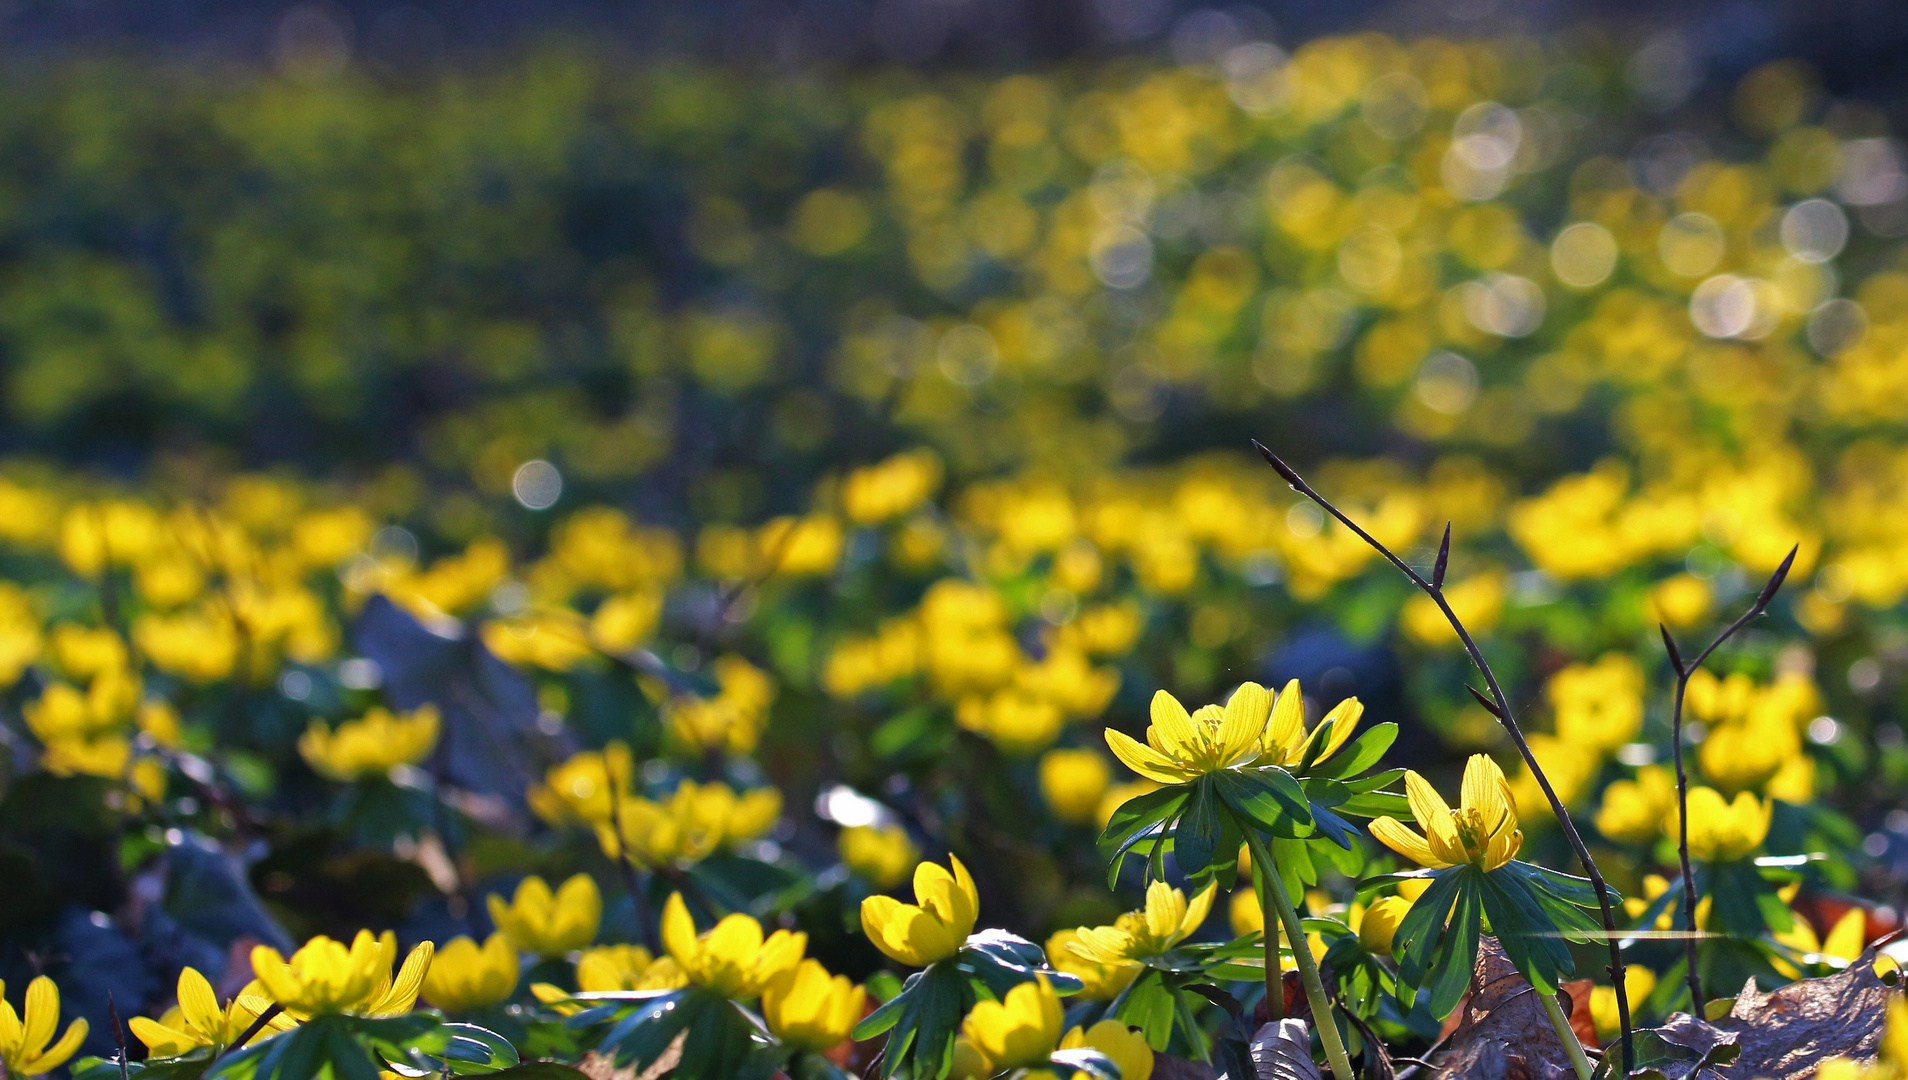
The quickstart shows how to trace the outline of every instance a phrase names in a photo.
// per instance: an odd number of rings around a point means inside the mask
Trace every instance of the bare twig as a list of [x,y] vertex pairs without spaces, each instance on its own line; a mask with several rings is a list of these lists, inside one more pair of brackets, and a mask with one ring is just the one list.
[[1678,821],[1678,849],[1683,888],[1683,913],[1688,934],[1685,939],[1686,978],[1692,1001],[1691,1014],[1701,1016],[1704,1002],[1698,966],[1698,937],[1696,927],[1697,894],[1689,854],[1687,800],[1688,783],[1683,750],[1683,709],[1688,681],[1715,650],[1753,619],[1763,614],[1789,573],[1799,548],[1793,547],[1749,608],[1714,639],[1691,661],[1686,663],[1667,628],[1659,623],[1659,630],[1677,679],[1672,710],[1672,752],[1676,776]]
[[233,1043],[221,1050],[214,1060],[241,1049],[283,1011],[283,1006],[274,1002],[259,1015],[255,1020]]
[[[1537,761],[1514,717],[1510,703],[1486,660],[1446,598],[1440,585],[1430,582],[1311,487],[1296,472],[1256,439],[1252,444],[1290,486],[1325,510],[1390,562],[1439,607],[1488,686],[1489,701],[1471,691],[1502,724],[1543,793],[1568,842],[1584,868],[1598,898],[1602,923],[1609,936],[1610,974],[1615,991],[1622,1034],[1622,1059],[1625,1076],[1634,1066],[1634,1037],[1624,975],[1625,966],[1618,940],[1614,906],[1607,883],[1545,772]],[[1448,549],[1442,549],[1439,562],[1442,569]]]
[[117,1053],[117,1064],[119,1069],[121,1080],[129,1080],[129,1067],[127,1046],[124,1029],[117,1011],[113,994],[108,991],[108,1016],[112,1027]]

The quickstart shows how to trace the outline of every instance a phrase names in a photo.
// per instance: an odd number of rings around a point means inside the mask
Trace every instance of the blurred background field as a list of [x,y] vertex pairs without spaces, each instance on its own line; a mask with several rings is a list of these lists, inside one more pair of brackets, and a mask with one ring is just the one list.
[[[689,876],[712,904],[801,925],[832,969],[865,977],[881,960],[854,927],[854,902],[952,849],[979,880],[984,922],[1038,937],[1120,912],[1090,838],[1134,781],[1103,750],[1102,727],[1138,732],[1156,688],[1202,704],[1245,680],[1300,680],[1315,714],[1352,695],[1405,730],[1386,762],[1448,776],[1467,753],[1508,748],[1462,687],[1469,670],[1435,609],[1248,452],[1258,437],[1421,566],[1452,523],[1452,597],[1539,731],[1539,755],[1630,895],[1666,864],[1667,673],[1656,626],[1705,641],[1800,544],[1786,591],[1691,697],[1699,782],[1775,801],[1768,853],[1827,852],[1797,904],[1823,935],[1858,895],[1876,932],[1894,924],[1908,870],[1900,680],[1908,650],[1908,155],[1899,139],[1907,20],[1884,5],[1367,5],[1200,8],[1148,0],[1059,5],[889,0],[875,3],[511,7],[20,5],[0,14],[0,553],[6,790],[0,797],[0,973],[51,972],[80,1011],[163,1005],[181,963],[220,973],[243,944],[390,926],[408,941],[489,930],[484,894],[585,869],[616,892],[606,789],[628,785],[636,820],[619,825],[646,870]],[[1533,850],[1568,865],[1527,776],[1513,776]],[[609,903],[604,940],[639,938],[628,897]],[[1715,961],[1727,975],[1780,970],[1748,952]]]

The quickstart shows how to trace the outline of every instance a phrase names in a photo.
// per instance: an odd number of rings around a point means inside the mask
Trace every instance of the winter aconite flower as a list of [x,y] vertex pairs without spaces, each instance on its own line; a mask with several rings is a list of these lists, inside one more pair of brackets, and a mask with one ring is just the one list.
[[1088,961],[1105,965],[1119,965],[1154,957],[1167,951],[1194,932],[1206,919],[1214,897],[1217,883],[1211,882],[1189,901],[1184,893],[1156,880],[1148,888],[1144,909],[1121,915],[1113,925],[1079,929],[1071,947],[1074,954]]
[[1406,772],[1406,791],[1412,813],[1425,835],[1420,836],[1391,817],[1378,817],[1369,826],[1373,836],[1389,847],[1422,866],[1435,868],[1475,863],[1488,872],[1502,866],[1514,857],[1522,843],[1513,799],[1501,770],[1488,756],[1474,754],[1467,763],[1462,783],[1460,808],[1453,810],[1427,781],[1414,771]]
[[745,914],[729,914],[707,933],[697,936],[691,915],[679,893],[672,893],[662,913],[661,934],[664,947],[691,981],[732,1000],[745,1001],[758,997],[774,978],[798,965],[806,946],[807,934],[779,929],[765,939],[759,921]]
[[1259,684],[1247,683],[1237,689],[1223,708],[1208,704],[1190,715],[1178,700],[1165,690],[1157,691],[1151,703],[1151,722],[1143,744],[1109,727],[1104,737],[1115,756],[1140,775],[1164,784],[1186,783],[1208,774],[1247,765],[1260,757],[1268,717],[1273,705],[1273,694]]
[[299,752],[315,771],[333,780],[346,781],[384,775],[397,766],[421,762],[436,744],[439,730],[439,715],[435,706],[428,704],[409,713],[395,715],[382,707],[371,708],[364,717],[329,728],[314,718],[298,741]]
[[40,975],[29,983],[24,1004],[24,1021],[4,998],[4,983],[0,983],[0,1056],[10,1077],[36,1076],[53,1070],[71,1058],[87,1035],[90,1026],[84,1018],[75,1019],[55,1044],[47,1046],[57,1028],[60,1005],[59,990],[49,978]]
[[1050,936],[1045,945],[1045,952],[1051,965],[1058,970],[1081,979],[1083,988],[1076,997],[1091,1001],[1113,1001],[1140,973],[1144,966],[1134,961],[1109,965],[1090,960],[1079,954],[1072,946],[1079,940],[1079,929],[1061,929]]
[[437,951],[422,983],[421,996],[430,1004],[449,1013],[460,1013],[501,1003],[509,998],[516,987],[519,971],[518,951],[503,933],[493,933],[480,948],[471,937],[459,936]]
[[1056,1048],[1061,1034],[1064,1016],[1059,998],[1043,975],[1034,981],[1014,986],[998,1001],[984,1000],[975,1004],[964,1022],[963,1031],[996,1072],[1044,1063]]
[[921,968],[957,953],[973,929],[978,913],[978,894],[972,879],[958,858],[951,856],[949,870],[925,861],[916,867],[913,882],[916,904],[905,904],[891,897],[876,895],[863,900],[860,920],[867,936],[883,953],[902,963]]
[[[1758,799],[1749,792],[1738,793],[1733,801],[1727,801],[1720,792],[1708,787],[1697,787],[1689,790],[1687,800],[1689,818],[1688,837],[1690,857],[1700,861],[1729,861],[1746,857],[1761,845],[1769,830],[1773,805],[1770,801]],[[1673,806],[1665,830],[1672,838],[1679,834]]]
[[520,949],[546,957],[555,957],[586,946],[594,939],[601,919],[601,896],[595,881],[588,874],[577,874],[565,881],[554,894],[540,876],[530,876],[521,881],[508,905],[500,896],[493,894],[487,898],[488,909],[493,923]]
[[[1065,1034],[1059,1044],[1059,1049],[1091,1048],[1106,1054],[1119,1069],[1121,1080],[1150,1080],[1154,1064],[1153,1052],[1142,1033],[1132,1029],[1118,1019],[1106,1018],[1087,1028],[1074,1027]],[[1074,1073],[1076,1080],[1083,1074]]]
[[[222,1009],[210,982],[195,968],[187,967],[182,970],[176,985],[177,1005],[157,1021],[144,1017],[134,1017],[127,1022],[131,1032],[147,1045],[153,1057],[172,1057],[186,1053],[198,1046],[226,1047],[237,1041],[272,1004],[259,983],[251,983]],[[283,1031],[295,1026],[295,1021],[282,1013],[267,1024],[267,1031]]]
[[396,939],[388,933],[379,938],[361,929],[349,947],[323,935],[311,939],[287,960],[275,949],[260,944],[251,951],[254,974],[272,999],[297,1017],[346,1012],[376,1016],[406,1013],[412,1008],[435,950],[430,942],[420,943],[408,956],[394,981],[390,970],[396,954]]
[[689,980],[673,958],[666,956],[656,958],[640,945],[604,945],[585,950],[576,964],[577,988],[585,992],[673,989],[686,985]]
[[892,824],[851,826],[843,830],[838,838],[838,852],[848,869],[880,889],[889,889],[900,883],[920,861],[920,854],[904,827]]
[[[1309,734],[1304,727],[1304,701],[1298,680],[1293,679],[1274,698],[1262,738],[1264,763],[1292,767],[1302,764],[1307,752],[1322,738],[1326,740],[1315,759],[1322,761],[1336,753],[1354,735],[1365,708],[1355,697],[1342,700],[1322,718]],[[1256,689],[1255,684],[1245,684]]]
[[1403,897],[1389,896],[1376,899],[1369,908],[1365,909],[1356,927],[1361,946],[1368,952],[1377,955],[1389,955],[1397,929],[1411,908],[1411,902]]
[[847,1037],[861,1018],[866,999],[866,991],[844,976],[832,976],[814,959],[804,959],[797,965],[772,979],[762,993],[762,1013],[771,1030],[782,1043],[811,1052],[821,1052],[839,1044]]

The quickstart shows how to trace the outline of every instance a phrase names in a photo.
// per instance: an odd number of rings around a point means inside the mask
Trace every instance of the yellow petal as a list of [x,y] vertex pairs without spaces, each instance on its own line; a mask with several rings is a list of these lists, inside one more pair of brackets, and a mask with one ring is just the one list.
[[132,1034],[147,1046],[153,1057],[168,1057],[180,1055],[203,1043],[194,1033],[178,1031],[145,1017],[133,1017],[127,1023]]
[[1217,881],[1208,881],[1207,887],[1188,901],[1185,913],[1178,925],[1174,940],[1182,940],[1195,931],[1205,922],[1213,902]]
[[693,921],[680,894],[672,892],[665,905],[660,922],[661,939],[666,951],[686,968],[692,965],[699,951]]
[[33,1076],[50,1071],[65,1063],[78,1049],[90,1030],[88,1021],[82,1017],[73,1021],[57,1043],[26,1063],[20,1070],[27,1075]]
[[1227,701],[1215,741],[1215,757],[1218,763],[1228,766],[1239,763],[1239,758],[1257,757],[1272,702],[1270,693],[1257,684],[1248,682],[1241,685]]
[[1865,944],[1866,914],[1862,908],[1856,907],[1846,912],[1833,926],[1824,941],[1822,950],[1824,954],[1844,960],[1853,960],[1860,956]]
[[1164,689],[1155,692],[1150,708],[1151,724],[1149,735],[1158,734],[1160,750],[1175,760],[1191,760],[1199,751],[1201,742],[1198,738],[1191,718],[1182,704]]
[[59,992],[51,979],[43,975],[32,979],[25,995],[23,1048],[28,1055],[38,1055],[51,1039],[57,1027],[59,1011]]
[[1317,756],[1317,761],[1324,761],[1330,758],[1352,738],[1364,712],[1364,707],[1355,696],[1342,701],[1329,712],[1314,733],[1314,739],[1330,725],[1329,732],[1324,748]]
[[1140,743],[1115,729],[1107,728],[1104,733],[1108,747],[1121,762],[1138,774],[1161,784],[1182,784],[1192,778],[1191,772],[1151,747]]
[[1299,743],[1303,733],[1304,715],[1303,699],[1298,680],[1293,678],[1278,694],[1271,711],[1263,742],[1265,752],[1279,756],[1281,764],[1291,763],[1285,758],[1285,752]]
[[202,1041],[215,1041],[222,1034],[224,1015],[212,986],[196,968],[186,967],[181,972],[177,984],[177,996],[181,1014],[188,1027],[202,1036]]
[[1452,865],[1435,854],[1423,838],[1394,819],[1387,816],[1374,819],[1368,828],[1374,838],[1419,865],[1434,868]]
[[1484,754],[1474,754],[1467,762],[1461,786],[1461,807],[1468,811],[1475,811],[1487,832],[1495,833],[1510,813],[1508,800],[1504,794],[1504,778],[1501,770],[1493,760]]

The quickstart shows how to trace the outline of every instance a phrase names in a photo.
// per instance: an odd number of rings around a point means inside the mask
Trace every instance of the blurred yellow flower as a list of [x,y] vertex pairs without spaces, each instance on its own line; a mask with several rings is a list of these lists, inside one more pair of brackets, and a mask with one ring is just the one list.
[[1055,749],[1047,752],[1040,761],[1039,776],[1042,795],[1057,819],[1072,824],[1084,824],[1092,821],[1111,778],[1110,768],[1103,755],[1090,749]]
[[578,990],[587,992],[674,989],[687,984],[687,977],[675,960],[668,956],[656,958],[641,946],[621,944],[593,947],[583,951],[576,968]]
[[838,838],[838,850],[843,862],[849,869],[879,889],[890,889],[905,879],[920,861],[920,854],[904,827],[897,824],[853,826],[843,829]]
[[978,894],[971,877],[958,858],[950,855],[948,870],[927,861],[915,867],[913,882],[916,904],[906,904],[884,895],[869,896],[861,903],[860,916],[864,934],[887,956],[909,966],[924,967],[956,954],[972,931],[978,914]]
[[[1733,801],[1726,801],[1721,793],[1708,787],[1693,787],[1688,792],[1688,843],[1691,858],[1702,861],[1726,861],[1744,858],[1761,846],[1769,828],[1772,804],[1747,792],[1738,793]],[[1674,839],[1678,834],[1677,816],[1672,803],[1672,812],[1664,827],[1666,834]]]
[[437,950],[419,991],[425,1001],[448,1013],[460,1013],[501,1003],[511,996],[517,984],[519,966],[518,951],[504,934],[494,932],[481,947],[469,936],[458,936]]
[[[1607,1042],[1620,1032],[1620,1021],[1615,988],[1610,986],[1595,986],[1591,988],[1589,1004],[1598,1039]],[[1630,961],[1625,966],[1625,987],[1633,1016],[1658,983],[1655,971]]]
[[1390,955],[1395,933],[1412,906],[1410,900],[1397,896],[1377,898],[1362,914],[1361,918],[1355,927],[1361,944],[1369,953],[1381,956]]
[[1634,739],[1642,728],[1644,675],[1630,655],[1612,652],[1591,664],[1572,664],[1556,672],[1546,684],[1546,692],[1554,709],[1557,736],[1566,744],[1594,754],[1607,753]]
[[1651,619],[1675,629],[1687,628],[1696,624],[1708,615],[1713,601],[1713,589],[1705,579],[1686,573],[1666,578],[1652,587],[1647,596],[1648,615]]
[[[633,762],[628,746],[620,741],[612,741],[600,751],[582,751],[548,770],[542,783],[532,783],[527,792],[528,805],[545,821],[554,825],[577,823],[607,825],[611,820],[618,799],[625,805],[638,798],[633,783]],[[615,800],[612,796],[612,776],[616,785]]]
[[492,922],[517,948],[546,957],[555,957],[587,946],[596,936],[602,913],[601,895],[594,879],[585,873],[579,873],[566,880],[554,893],[540,876],[528,876],[519,883],[509,903],[496,893],[486,897],[487,908]]
[[1633,844],[1647,844],[1660,834],[1662,823],[1675,807],[1675,780],[1669,770],[1661,766],[1646,766],[1639,769],[1634,780],[1614,780],[1604,790],[1602,803],[1595,818],[1597,830],[1612,841]]
[[808,941],[804,933],[778,930],[764,939],[760,923],[746,914],[732,914],[720,920],[714,928],[699,937],[680,893],[672,893],[665,905],[661,921],[661,935],[665,949],[691,981],[727,998],[740,1001],[755,999],[778,976],[797,967]]
[[314,718],[298,741],[299,753],[314,770],[333,780],[348,781],[388,774],[395,766],[420,763],[435,747],[439,732],[439,715],[435,705],[427,704],[407,713],[395,714],[382,707],[373,707],[360,719],[343,722],[330,729]]

